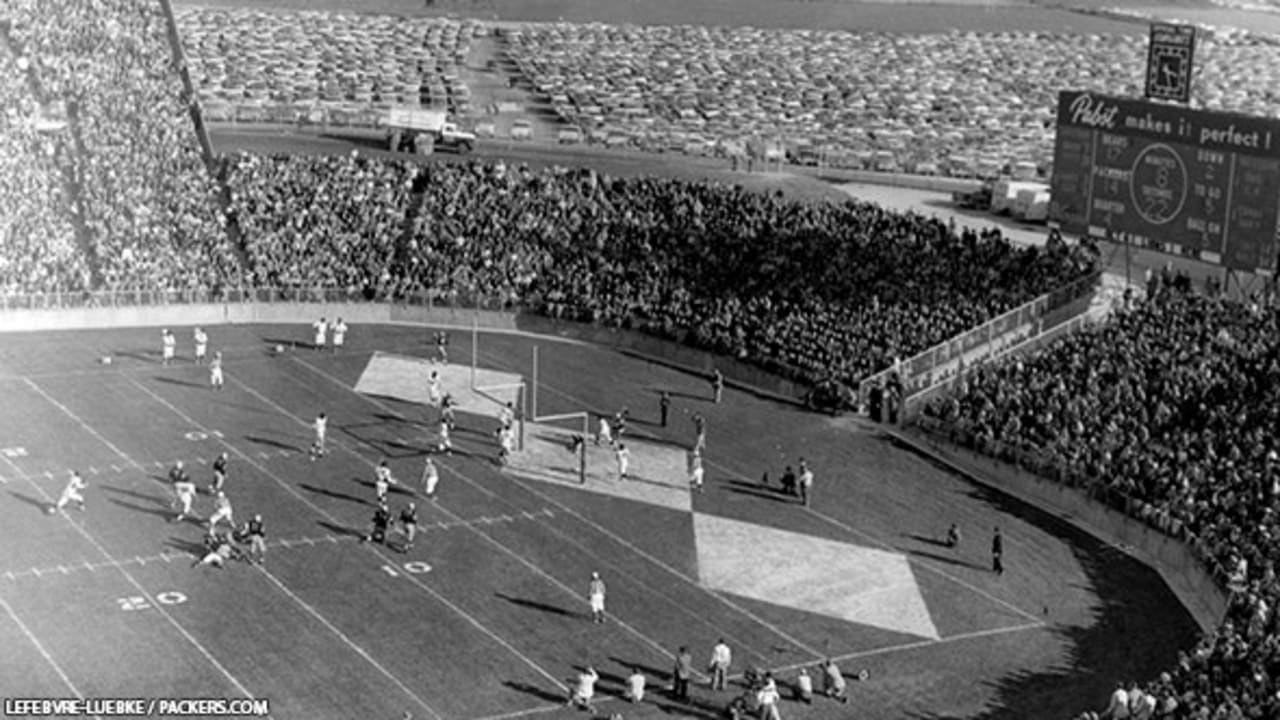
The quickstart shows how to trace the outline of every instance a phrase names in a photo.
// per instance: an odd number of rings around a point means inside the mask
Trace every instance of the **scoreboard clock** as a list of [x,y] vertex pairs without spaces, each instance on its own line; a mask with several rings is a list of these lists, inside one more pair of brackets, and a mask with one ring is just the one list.
[[1151,99],[1190,103],[1191,85],[1196,35],[1194,26],[1159,23],[1153,23],[1150,30],[1145,96]]

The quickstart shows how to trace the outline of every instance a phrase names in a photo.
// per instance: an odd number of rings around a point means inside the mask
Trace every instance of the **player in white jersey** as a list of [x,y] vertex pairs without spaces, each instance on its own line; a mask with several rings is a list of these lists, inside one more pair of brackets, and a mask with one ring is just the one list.
[[176,340],[172,332],[165,328],[162,332],[162,365],[169,365],[174,358],[176,345]]
[[499,452],[498,459],[500,465],[505,465],[509,463],[510,455],[515,451],[516,441],[514,429],[510,426],[499,428],[497,434],[499,445]]
[[324,457],[326,450],[326,442],[327,418],[326,413],[320,412],[313,423],[313,427],[315,434],[315,439],[310,449],[310,456],[313,461],[320,457]]
[[435,492],[439,479],[439,474],[438,469],[431,458],[427,456],[424,466],[421,479],[425,496],[434,500],[435,498]]
[[313,347],[317,350],[324,350],[326,343],[326,334],[328,326],[327,321],[323,317],[312,324],[315,332]]
[[399,484],[394,478],[386,460],[382,460],[375,470],[375,489],[379,503],[385,503],[389,484]]
[[428,383],[428,395],[431,405],[436,406],[440,406],[443,398],[441,383],[438,372],[432,370]]
[[173,518],[173,522],[178,522],[191,515],[191,506],[196,494],[196,486],[185,469],[182,461],[178,461],[168,474],[175,494],[171,507],[180,507],[178,515]]
[[333,350],[335,353],[339,351],[343,348],[345,341],[345,335],[348,329],[347,325],[342,318],[338,318],[335,323],[331,326],[333,338],[332,343]]
[[629,462],[630,456],[630,452],[623,443],[619,443],[615,452],[618,465],[620,480],[627,480]]
[[500,408],[498,419],[500,424],[500,428],[505,430],[510,428],[514,422],[515,416],[513,403],[509,401],[505,405]]
[[193,338],[195,349],[194,358],[196,363],[203,363],[206,359],[208,336],[202,328],[196,327],[193,332]]
[[703,492],[703,487],[704,472],[701,454],[697,452],[693,452],[691,459],[690,482],[692,490],[699,492]]
[[210,517],[208,521],[208,526],[210,533],[213,533],[218,523],[225,519],[231,530],[235,529],[232,506],[229,499],[224,492],[218,492],[215,502],[215,512]]
[[604,623],[606,587],[605,584],[597,572],[593,572],[591,580],[589,584],[589,603],[593,621],[597,623]]
[[55,505],[48,507],[48,513],[52,514],[64,508],[71,502],[75,502],[79,510],[85,511],[85,501],[80,491],[86,488],[87,484],[76,471],[72,471],[68,482]]
[[597,436],[596,434],[595,443],[598,447],[602,442],[613,446],[613,439],[608,418],[602,415],[599,418]]
[[224,380],[222,365],[222,355],[220,351],[216,351],[210,365],[210,384],[212,389],[217,390],[223,390]]
[[443,452],[451,455],[452,449],[452,445],[450,435],[450,424],[447,418],[442,417],[439,423],[438,432],[440,439],[438,447],[439,452]]

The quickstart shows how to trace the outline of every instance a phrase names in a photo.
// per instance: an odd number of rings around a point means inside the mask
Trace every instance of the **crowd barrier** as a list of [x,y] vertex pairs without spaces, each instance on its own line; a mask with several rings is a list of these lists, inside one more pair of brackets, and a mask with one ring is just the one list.
[[[1224,573],[1206,565],[1211,555],[1202,542],[1176,523],[1146,511],[1147,505],[1094,479],[1074,477],[1059,471],[1046,478],[1046,463],[1010,447],[998,446],[972,449],[967,445],[981,445],[964,431],[930,418],[920,417],[907,429],[889,428],[889,434],[940,459],[976,481],[1057,514],[1103,540],[1108,541],[1156,569],[1205,633],[1215,631],[1225,619],[1229,600]],[[1148,515],[1146,523],[1138,517]]]
[[1101,280],[1101,270],[1041,296],[901,362],[868,377],[859,384],[859,402],[865,407],[873,387],[884,387],[894,372],[898,373],[902,387],[904,415],[909,416],[920,406],[922,400],[948,389],[966,369],[988,362],[1046,334],[1065,324],[1071,323],[1087,312]]

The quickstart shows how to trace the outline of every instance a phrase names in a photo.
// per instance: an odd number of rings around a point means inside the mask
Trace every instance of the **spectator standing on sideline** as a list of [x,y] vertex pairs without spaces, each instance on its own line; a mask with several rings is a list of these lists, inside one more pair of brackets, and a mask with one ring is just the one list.
[[1110,699],[1110,703],[1106,713],[1107,717],[1113,720],[1126,720],[1130,716],[1129,699],[1129,694],[1126,690],[1123,683],[1119,683],[1113,692]]
[[800,458],[799,463],[800,472],[797,483],[800,498],[803,505],[809,507],[812,493],[813,475],[804,458]]
[[617,461],[620,480],[628,480],[628,470],[629,466],[630,452],[624,444],[619,443],[615,453]]
[[667,427],[671,400],[668,392],[664,390],[661,393],[659,402],[660,410],[660,426],[664,428]]
[[715,404],[720,404],[724,387],[724,378],[721,372],[718,368],[714,368],[711,381],[713,392],[713,400]]
[[713,648],[709,665],[709,670],[711,674],[710,689],[715,690],[724,690],[726,685],[726,679],[732,659],[731,650],[722,637]]
[[333,325],[332,330],[333,339],[332,344],[332,349],[335,354],[342,350],[345,342],[345,336],[349,327],[340,316]]
[[320,319],[313,323],[314,333],[313,349],[317,350],[324,350],[326,343],[326,336],[328,325],[325,318],[321,317]]
[[591,580],[589,584],[589,601],[593,622],[598,623],[604,622],[606,588],[604,583],[597,572],[593,572]]
[[643,701],[645,692],[646,679],[644,675],[638,667],[634,667],[632,673],[627,679],[627,688],[626,698],[633,703],[638,703]]
[[676,699],[687,701],[690,697],[690,684],[693,673],[692,656],[686,646],[681,646],[678,650],[673,669],[673,694]]
[[175,355],[176,341],[175,337],[169,329],[162,330],[162,364],[166,366],[170,364],[173,360]]
[[1003,556],[1003,540],[1001,532],[999,528],[995,526],[993,534],[991,547],[992,559],[992,570],[998,575],[1003,575],[1004,571]]
[[193,331],[194,351],[194,362],[201,365],[206,359],[208,336],[202,328],[197,326]]

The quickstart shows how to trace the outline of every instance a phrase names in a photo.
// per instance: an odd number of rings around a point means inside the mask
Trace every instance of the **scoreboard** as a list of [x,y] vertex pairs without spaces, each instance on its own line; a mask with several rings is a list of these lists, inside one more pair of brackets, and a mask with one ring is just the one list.
[[1081,92],[1060,92],[1049,217],[1066,233],[1113,239],[1215,262],[1233,270],[1269,274],[1275,269],[1280,231],[1280,121],[1228,113],[1192,110],[1187,108]]

